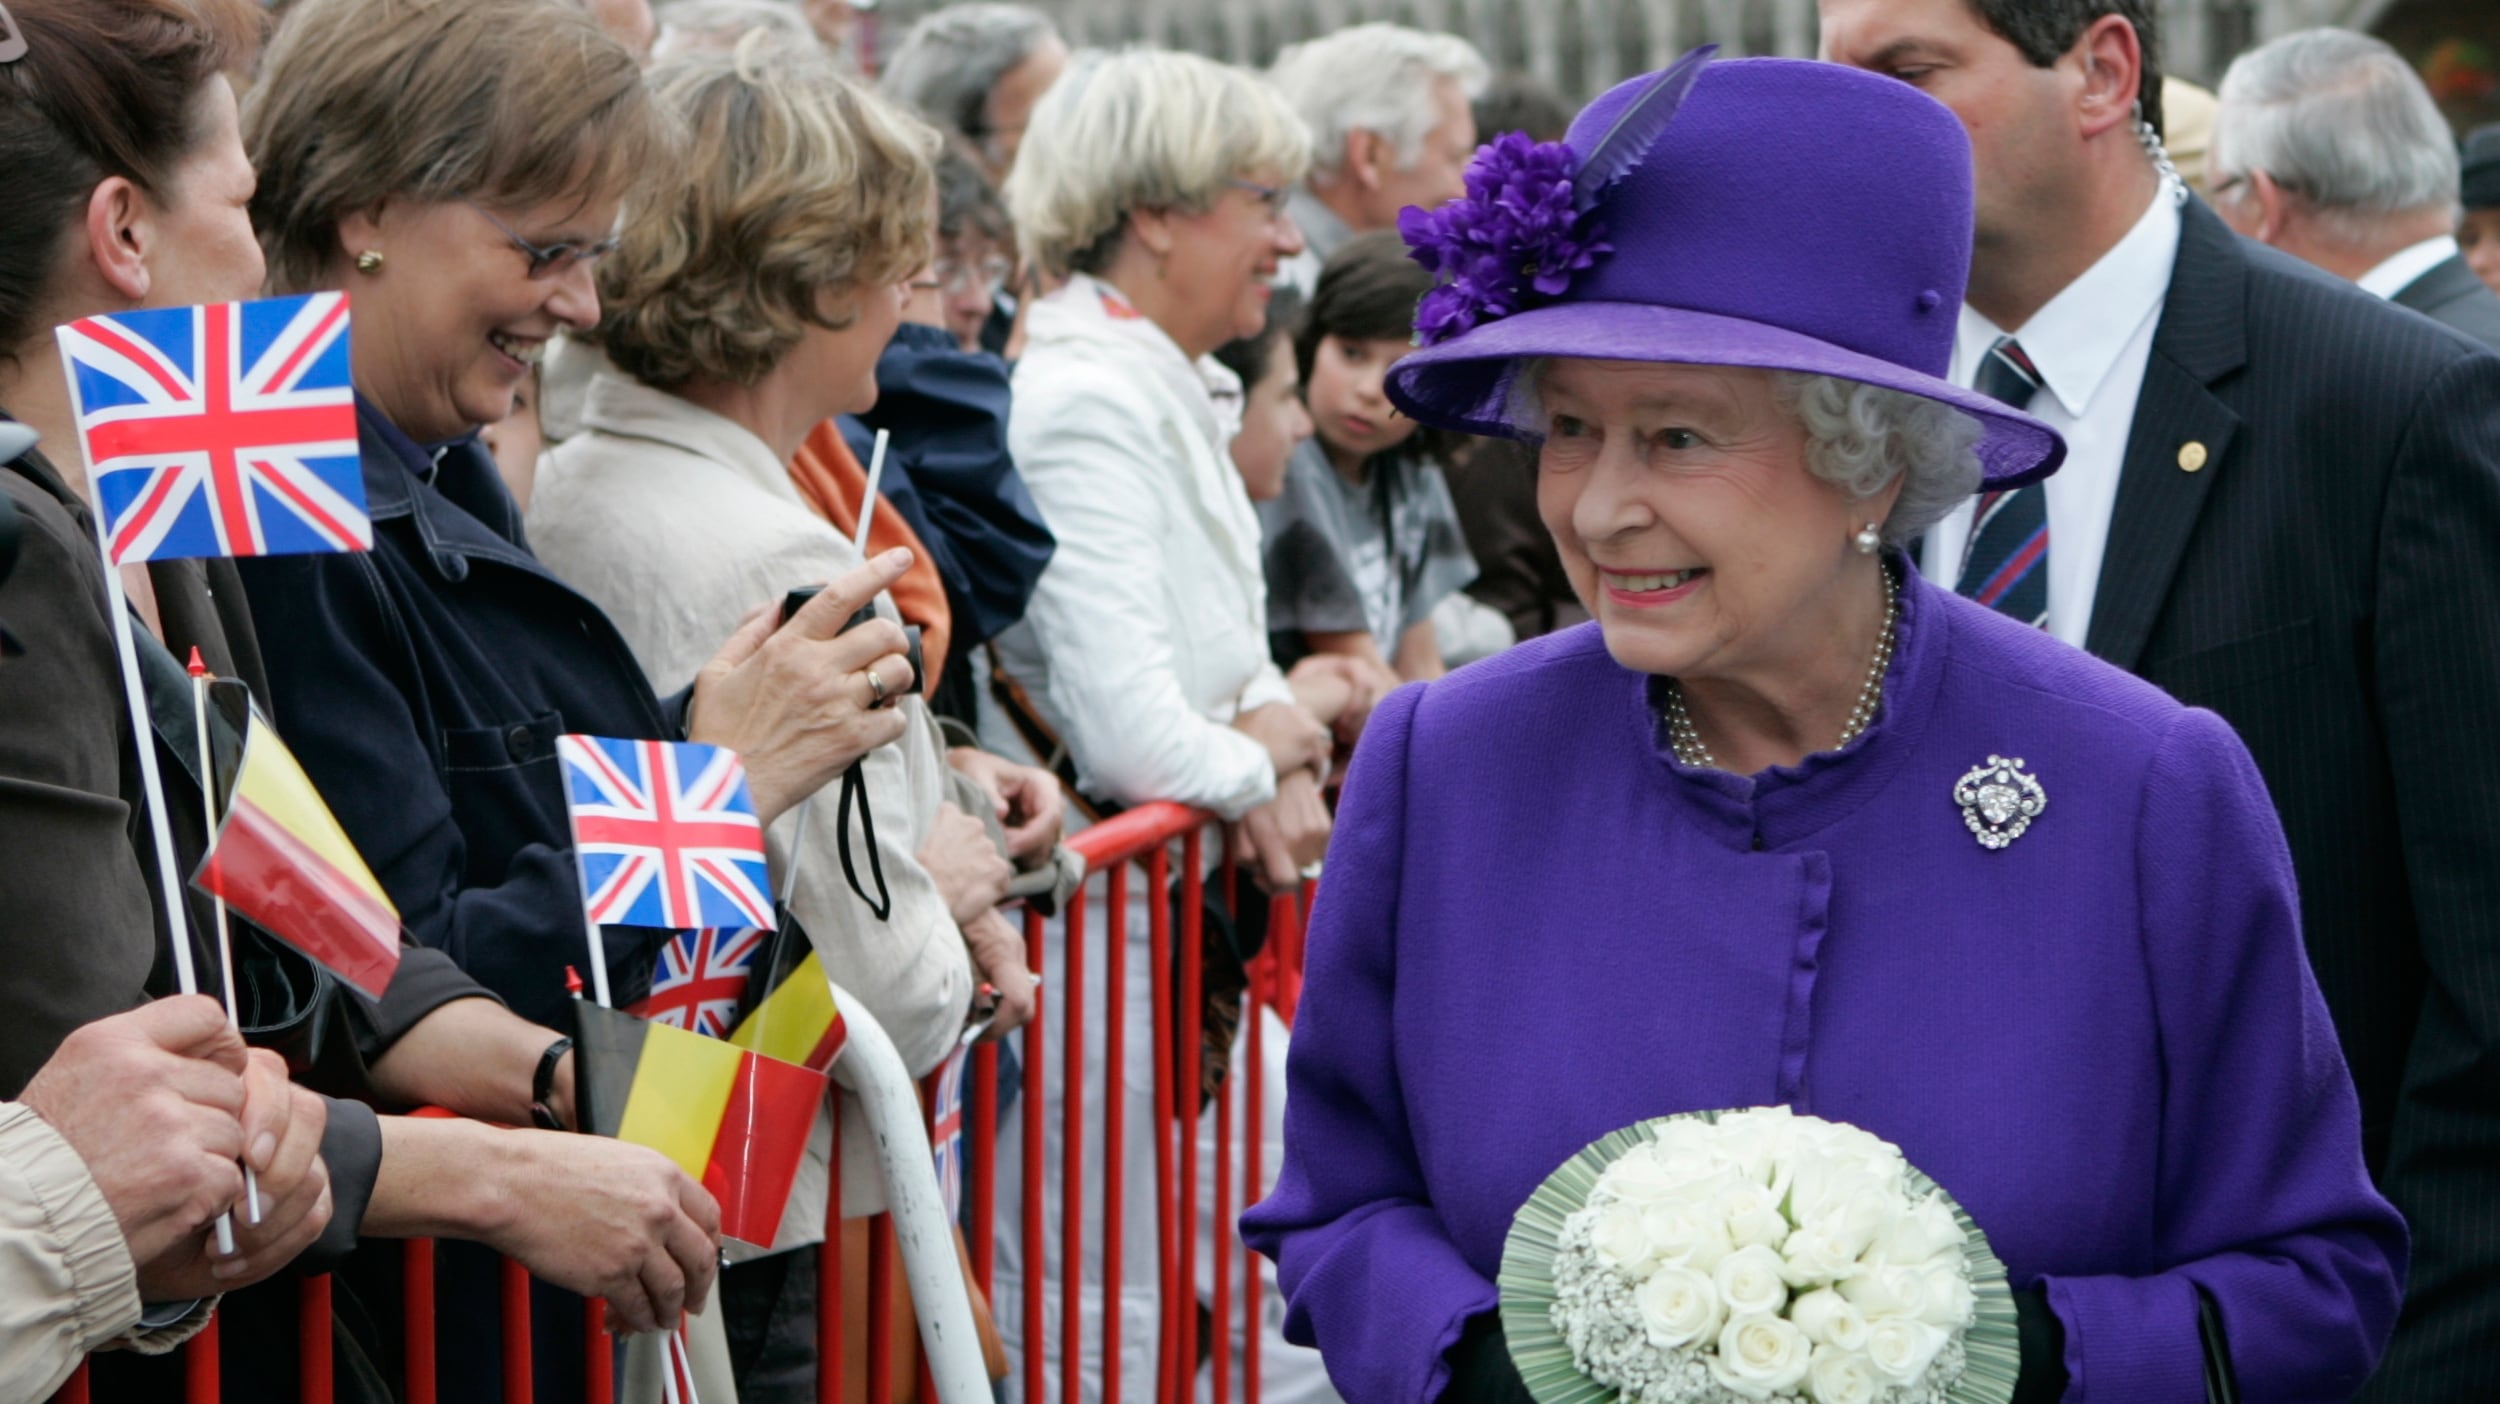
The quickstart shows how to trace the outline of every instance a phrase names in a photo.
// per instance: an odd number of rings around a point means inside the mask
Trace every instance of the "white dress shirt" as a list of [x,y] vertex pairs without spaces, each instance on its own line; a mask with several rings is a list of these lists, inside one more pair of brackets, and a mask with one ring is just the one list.
[[[2080,648],[2086,638],[2128,438],[2160,313],[2175,266],[2182,228],[2178,207],[2166,194],[2158,195],[2128,234],[2013,334],[2045,382],[2027,410],[2062,434],[2069,448],[2064,465],[2046,481],[2049,548],[2048,632]],[[1958,508],[1926,533],[1922,571],[1948,587],[1957,581],[1976,502]],[[1961,311],[1951,378],[1957,385],[1972,386],[1988,349],[2005,333],[1966,304]]]
[[2453,236],[2442,234],[2403,249],[2380,263],[2357,279],[2356,284],[2363,290],[2383,299],[2390,299],[2435,267],[2459,255],[2459,245]]

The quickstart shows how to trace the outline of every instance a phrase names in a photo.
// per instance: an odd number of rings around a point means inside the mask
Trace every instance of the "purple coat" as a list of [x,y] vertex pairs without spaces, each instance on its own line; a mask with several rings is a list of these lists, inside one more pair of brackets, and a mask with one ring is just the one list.
[[[1279,1262],[1293,1340],[1315,1344],[1353,1404],[1436,1399],[1464,1321],[1487,1310],[1511,1215],[1550,1170],[1600,1135],[1655,1114],[1780,1102],[1890,1138],[1966,1205],[2022,1288],[2041,1284],[2066,1333],[2071,1402],[2202,1404],[2196,1286],[2218,1304],[2244,1399],[2346,1400],[2368,1376],[2395,1322],[2407,1249],[2404,1225],[2364,1172],[2355,1095],[2300,942],[2293,874],[2262,780],[2228,726],[2099,661],[1910,576],[1882,715],[1851,747],[1753,778],[1681,767],[1659,722],[1657,681],[1612,662],[1595,625],[1557,634],[1386,701],[1374,715],[1349,780],[1308,945],[1307,978],[1291,1048],[1285,1160],[1275,1193],[1243,1218],[1247,1240]],[[1980,847],[1951,791],[1991,753],[2026,759],[2049,801],[2027,833],[1999,852]]]

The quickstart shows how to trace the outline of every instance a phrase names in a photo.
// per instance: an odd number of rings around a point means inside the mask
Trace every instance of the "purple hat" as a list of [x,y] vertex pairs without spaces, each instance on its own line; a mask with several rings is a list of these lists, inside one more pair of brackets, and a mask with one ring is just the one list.
[[1418,260],[1443,276],[1418,313],[1418,345],[1388,375],[1389,398],[1423,424],[1509,438],[1537,437],[1513,419],[1512,392],[1518,370],[1533,358],[1564,357],[1734,366],[1827,375],[1943,401],[1979,421],[1985,487],[2009,487],[2044,477],[2064,459],[2064,442],[2044,423],[1947,381],[1969,261],[1973,218],[1972,152],[1958,118],[1901,81],[1829,64],[1768,58],[1711,63],[1700,49],[1672,69],[1622,83],[1584,109],[1562,143],[1535,144],[1513,133],[1480,150],[1468,173],[1468,195],[1430,212],[1409,208],[1399,223]]

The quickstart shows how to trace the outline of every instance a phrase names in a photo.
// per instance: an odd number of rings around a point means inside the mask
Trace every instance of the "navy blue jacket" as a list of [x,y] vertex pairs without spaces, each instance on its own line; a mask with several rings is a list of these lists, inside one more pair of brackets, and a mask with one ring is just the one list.
[[[555,741],[564,732],[680,740],[685,702],[656,698],[624,641],[599,609],[550,573],[529,551],[515,504],[473,438],[425,451],[359,398],[360,441],[376,539],[370,553],[265,557],[240,562],[288,741],[421,944],[441,949],[526,1019],[569,1027],[565,969],[586,966],[587,948]],[[661,933],[614,927],[607,934],[607,964],[620,1002],[646,988]]]

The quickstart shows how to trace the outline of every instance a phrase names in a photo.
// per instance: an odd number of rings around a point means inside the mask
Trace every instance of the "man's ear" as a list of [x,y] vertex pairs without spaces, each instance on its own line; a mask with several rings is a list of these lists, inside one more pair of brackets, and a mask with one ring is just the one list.
[[2281,245],[2287,231],[2301,213],[2301,205],[2297,198],[2265,171],[2251,171],[2246,178],[2247,199],[2257,207],[2259,217],[2251,237],[2269,245]]
[[1367,191],[1377,191],[1381,186],[1390,163],[1389,143],[1379,133],[1359,128],[1348,134],[1341,175],[1358,188]]
[[2073,53],[2080,61],[2084,82],[2077,101],[2077,116],[2083,136],[2093,139],[2115,126],[2132,124],[2140,97],[2143,65],[2141,46],[2133,25],[2123,16],[2111,13],[2093,22],[2079,38]]
[[104,282],[134,305],[144,302],[153,283],[147,260],[159,238],[151,203],[133,182],[122,176],[110,176],[98,184],[87,201],[84,225],[89,260]]

